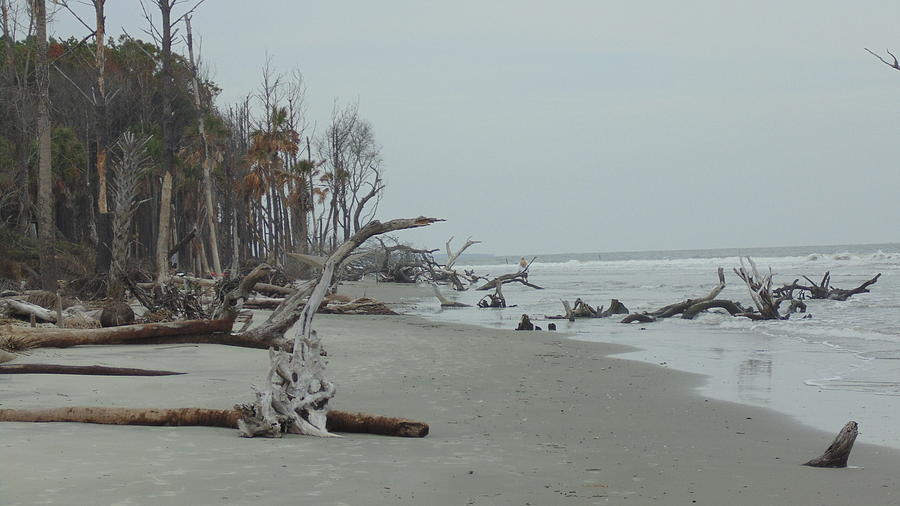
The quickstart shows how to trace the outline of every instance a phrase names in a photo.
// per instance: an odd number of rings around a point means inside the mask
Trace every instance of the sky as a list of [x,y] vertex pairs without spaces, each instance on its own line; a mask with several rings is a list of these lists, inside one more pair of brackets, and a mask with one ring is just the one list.
[[[382,145],[387,188],[377,216],[382,219],[427,215],[448,220],[423,229],[402,232],[398,237],[419,246],[441,247],[451,235],[459,245],[468,237],[484,241],[468,251],[503,255],[801,245],[900,242],[900,160],[895,153],[900,125],[900,75],[863,50],[900,49],[900,1],[785,0],[505,1],[370,1],[208,0],[197,9],[192,25],[210,75],[224,91],[216,103],[224,107],[258,88],[266,58],[282,73],[298,68],[305,77],[311,129],[323,130],[335,102],[356,102]],[[107,2],[107,33],[143,36],[144,21],[137,0]],[[56,14],[50,32],[58,36],[83,33],[84,29],[62,12]]]

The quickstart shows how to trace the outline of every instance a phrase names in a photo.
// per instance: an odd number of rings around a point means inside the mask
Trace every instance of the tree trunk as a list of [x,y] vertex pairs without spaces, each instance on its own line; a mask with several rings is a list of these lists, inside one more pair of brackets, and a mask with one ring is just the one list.
[[170,172],[166,170],[163,180],[160,202],[158,236],[156,252],[156,283],[161,284],[165,282],[169,275],[169,263],[168,248],[170,232],[171,209],[172,187],[172,176]]
[[[197,426],[237,428],[241,414],[240,409],[223,410],[196,408],[155,409],[141,408],[84,407],[70,407],[36,410],[0,409],[0,422],[61,422],[153,426]],[[327,412],[327,424],[329,429],[338,432],[375,434],[402,437],[426,437],[429,432],[428,424],[401,418],[392,418],[361,413],[353,413],[336,410]]]
[[37,62],[35,71],[37,84],[37,122],[36,126],[38,141],[38,186],[37,197],[38,219],[38,233],[40,246],[39,255],[42,288],[46,290],[53,290],[56,285],[56,272],[53,252],[54,230],[51,160],[51,131],[49,105],[49,70],[46,10],[45,0],[33,0],[33,12],[37,43]]
[[6,365],[0,365],[0,374],[61,374],[84,375],[125,376],[158,376],[181,375],[186,373],[168,371],[98,366],[80,366],[49,364],[8,364]]
[[185,19],[188,51],[190,64],[193,71],[193,96],[198,115],[198,128],[203,146],[204,154],[202,162],[204,202],[205,203],[210,240],[210,249],[213,265],[213,269],[217,276],[222,276],[222,266],[220,261],[217,225],[218,227],[217,214],[213,202],[213,197],[211,173],[212,160],[210,156],[210,150],[205,128],[204,112],[201,104],[200,91],[199,70],[194,57],[192,32],[191,27],[191,17],[186,15]]
[[52,347],[63,348],[81,345],[146,344],[199,343],[218,344],[265,349],[272,345],[260,340],[229,334],[234,321],[226,319],[218,320],[189,320],[173,322],[136,324],[113,327],[88,329],[35,328],[7,325],[0,326],[0,346],[15,349],[23,349],[39,347]]

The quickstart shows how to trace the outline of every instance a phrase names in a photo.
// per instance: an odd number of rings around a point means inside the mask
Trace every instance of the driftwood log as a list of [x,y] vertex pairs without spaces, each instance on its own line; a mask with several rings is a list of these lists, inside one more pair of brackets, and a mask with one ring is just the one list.
[[[236,409],[224,410],[193,408],[159,409],[134,408],[86,407],[70,407],[36,410],[0,409],[0,422],[63,422],[117,425],[164,426],[197,426],[237,428],[241,413]],[[336,410],[332,410],[327,413],[327,428],[336,432],[357,433],[366,433],[402,437],[423,437],[429,434],[429,427],[427,423],[400,418],[393,418],[361,413],[354,413]]]
[[0,365],[0,374],[63,374],[86,375],[123,376],[157,376],[180,375],[185,373],[169,371],[99,366],[80,366],[49,364],[7,364],[5,365]]
[[800,291],[800,298],[807,297],[811,299],[827,299],[831,300],[844,301],[854,295],[869,292],[869,286],[877,282],[882,273],[877,274],[857,287],[852,289],[843,289],[834,287],[830,285],[831,275],[829,270],[823,276],[819,283],[814,282],[808,276],[802,276],[810,285],[803,285],[799,284],[799,279],[794,280],[791,284],[787,284],[779,288],[773,290],[773,293],[780,298],[793,298],[792,292],[796,290]]
[[834,468],[842,468],[847,467],[848,458],[856,439],[858,435],[858,424],[854,421],[849,421],[842,429],[831,444],[822,455],[803,464],[804,466]]
[[211,343],[267,349],[272,343],[240,335],[230,333],[233,322],[229,320],[188,320],[173,322],[138,324],[105,328],[85,329],[35,328],[7,325],[0,326],[0,347],[12,351],[40,347],[50,347],[63,348],[82,345]]
[[617,314],[628,314],[628,309],[617,299],[611,299],[609,307],[605,309],[602,306],[598,309],[584,302],[581,298],[577,298],[574,303],[574,307],[566,300],[561,301],[565,310],[565,314],[561,315],[548,316],[547,319],[566,319],[573,321],[577,318],[605,318]]
[[432,286],[436,297],[439,301],[442,308],[450,308],[471,307],[470,305],[459,302],[449,300],[441,293],[437,285],[433,284]]
[[660,318],[668,318],[691,310],[695,306],[713,301],[725,287],[724,269],[719,267],[717,271],[718,279],[718,284],[705,296],[694,299],[689,299],[673,304],[671,304],[652,312],[638,313],[632,313],[624,318],[620,323],[630,323],[634,322],[647,323],[653,322]]
[[483,284],[476,289],[479,291],[485,291],[494,288],[499,284],[506,284],[516,282],[535,289],[543,289],[543,288],[527,281],[527,271],[521,271],[521,272],[505,274],[498,276],[491,280]]

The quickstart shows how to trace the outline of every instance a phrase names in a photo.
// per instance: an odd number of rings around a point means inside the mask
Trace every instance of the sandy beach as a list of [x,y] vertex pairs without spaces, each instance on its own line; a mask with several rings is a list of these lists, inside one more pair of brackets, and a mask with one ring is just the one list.
[[[76,424],[3,423],[0,427],[0,501],[4,505],[54,504],[266,504],[369,505],[373,504],[488,505],[623,504],[792,505],[899,504],[900,451],[865,444],[864,425],[847,469],[812,469],[799,464],[822,453],[836,433],[818,432],[770,410],[705,399],[694,392],[704,377],[607,356],[624,350],[620,345],[571,341],[563,333],[505,331],[434,322],[412,316],[318,316],[315,321],[329,354],[329,369],[338,389],[332,408],[412,418],[431,423],[431,434],[423,440],[352,434],[334,439],[292,436],[272,440],[239,438],[236,430],[213,428],[124,427]],[[250,384],[262,382],[269,362],[264,351],[212,345],[85,347],[35,350],[20,362],[108,365],[176,370],[190,374],[155,378],[43,375],[0,376],[0,408],[87,406],[227,408],[251,398]],[[352,285],[341,289],[397,303],[426,293],[421,287]]]

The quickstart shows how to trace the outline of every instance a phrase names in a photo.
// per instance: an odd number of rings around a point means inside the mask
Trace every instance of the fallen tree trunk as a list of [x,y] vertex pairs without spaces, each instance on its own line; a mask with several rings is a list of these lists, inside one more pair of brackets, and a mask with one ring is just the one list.
[[243,305],[244,308],[253,309],[274,309],[283,304],[285,300],[284,298],[262,297],[254,297],[246,299]]
[[478,291],[485,291],[496,287],[498,283],[503,284],[518,282],[533,289],[544,289],[541,287],[533,284],[527,281],[527,275],[523,270],[522,272],[512,273],[501,275],[491,280],[477,288]]
[[41,306],[20,300],[12,299],[8,299],[2,302],[7,306],[7,310],[9,314],[27,317],[34,316],[36,320],[46,322],[57,323],[57,314],[50,310]]
[[692,305],[683,311],[682,316],[683,319],[694,319],[700,312],[714,308],[721,308],[726,310],[730,315],[735,316],[744,313],[748,313],[747,309],[743,308],[739,303],[724,299],[714,299],[712,300],[700,302]]
[[[225,410],[194,408],[151,409],[145,408],[80,407],[34,410],[0,409],[0,422],[60,422],[120,425],[159,426],[205,426],[210,427],[237,428],[242,413],[237,409]],[[427,423],[400,418],[393,418],[368,414],[332,410],[327,412],[327,425],[330,430],[349,433],[367,433],[400,437],[426,437],[430,431]]]
[[804,466],[834,468],[842,468],[847,467],[848,458],[858,434],[858,424],[854,421],[849,421],[838,434],[835,439],[822,455],[803,464]]
[[668,318],[683,313],[690,308],[699,304],[714,300],[725,287],[724,268],[718,267],[717,272],[719,283],[706,296],[694,299],[689,299],[673,304],[664,307],[652,312],[636,313],[626,316],[620,323],[630,323],[634,322],[649,323],[655,321],[659,318]]
[[233,322],[224,318],[220,320],[192,320],[172,322],[139,324],[105,328],[85,329],[34,328],[6,325],[0,326],[0,347],[8,349],[12,351],[38,347],[52,347],[63,348],[81,345],[146,344],[172,344],[195,343],[218,344],[265,349],[274,343],[243,335],[230,333]]
[[0,374],[63,374],[86,375],[125,376],[157,376],[180,375],[186,373],[159,370],[155,370],[98,366],[78,366],[51,364],[10,364],[6,365],[0,365]]

